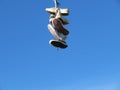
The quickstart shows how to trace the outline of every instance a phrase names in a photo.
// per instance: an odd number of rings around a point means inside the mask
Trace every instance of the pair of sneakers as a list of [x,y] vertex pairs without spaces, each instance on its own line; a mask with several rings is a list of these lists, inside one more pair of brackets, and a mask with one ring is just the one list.
[[[51,34],[54,36],[56,40],[50,40],[49,43],[50,44],[53,46],[59,48],[63,48],[61,49],[68,47],[68,46],[65,41],[69,32],[62,26],[62,22],[61,24],[60,21],[56,19],[54,19],[53,22],[53,26],[50,24],[48,24],[48,28]],[[55,20],[55,21],[54,22],[54,20]]]
[[[69,32],[66,28],[65,29],[63,25],[65,25],[69,23],[67,20],[62,17],[61,18],[61,14],[66,14],[64,13],[68,14],[68,9],[58,9],[58,11],[56,15],[57,16],[53,15],[56,13],[56,10],[53,10],[58,8],[56,8],[51,8],[47,10],[46,8],[47,13],[49,10],[50,11],[52,12],[49,12],[51,14],[50,19],[51,20],[49,20],[51,24],[48,24],[48,28],[51,33],[55,38],[57,40],[50,40],[49,42],[52,46],[60,48],[64,48],[68,47],[68,46],[65,41],[67,37],[67,36],[69,33]],[[52,13],[53,12],[55,13]]]

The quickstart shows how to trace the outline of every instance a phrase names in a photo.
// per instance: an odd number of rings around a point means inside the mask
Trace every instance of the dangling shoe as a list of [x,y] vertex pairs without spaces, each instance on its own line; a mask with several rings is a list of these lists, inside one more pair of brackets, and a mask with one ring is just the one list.
[[63,27],[62,22],[58,19],[54,19],[53,18],[52,23],[55,29],[56,30],[60,33],[65,34],[63,35],[68,35],[69,33],[69,31]]
[[[60,10],[61,14],[66,16],[69,15],[69,10],[70,9],[66,8],[61,9],[60,7]],[[53,14],[55,14],[57,9],[59,8],[53,8],[55,7],[51,8],[47,8],[45,9],[48,13]]]
[[64,41],[52,40],[50,40],[49,43],[50,44],[55,47],[64,49],[65,48],[69,47],[68,46]]

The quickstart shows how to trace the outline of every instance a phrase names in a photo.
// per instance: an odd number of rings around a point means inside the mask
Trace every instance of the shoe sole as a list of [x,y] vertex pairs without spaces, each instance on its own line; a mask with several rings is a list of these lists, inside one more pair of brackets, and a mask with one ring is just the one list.
[[50,41],[50,44],[54,46],[55,47],[62,48],[63,49],[68,47],[68,46],[59,41]]

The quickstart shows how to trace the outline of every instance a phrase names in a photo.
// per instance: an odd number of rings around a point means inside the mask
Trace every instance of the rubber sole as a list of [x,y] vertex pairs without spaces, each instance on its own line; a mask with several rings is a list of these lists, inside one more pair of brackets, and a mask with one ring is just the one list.
[[49,42],[52,46],[56,47],[61,48],[63,49],[68,47],[69,46],[64,43],[60,41],[54,40],[50,40],[50,42]]

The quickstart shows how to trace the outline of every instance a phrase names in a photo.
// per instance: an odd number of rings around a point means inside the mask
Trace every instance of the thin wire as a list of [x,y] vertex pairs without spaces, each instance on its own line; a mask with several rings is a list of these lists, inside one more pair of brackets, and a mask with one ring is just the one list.
[[54,0],[55,8],[58,8],[59,6],[59,2],[56,0]]
[[54,0],[55,8],[57,8],[57,0]]

